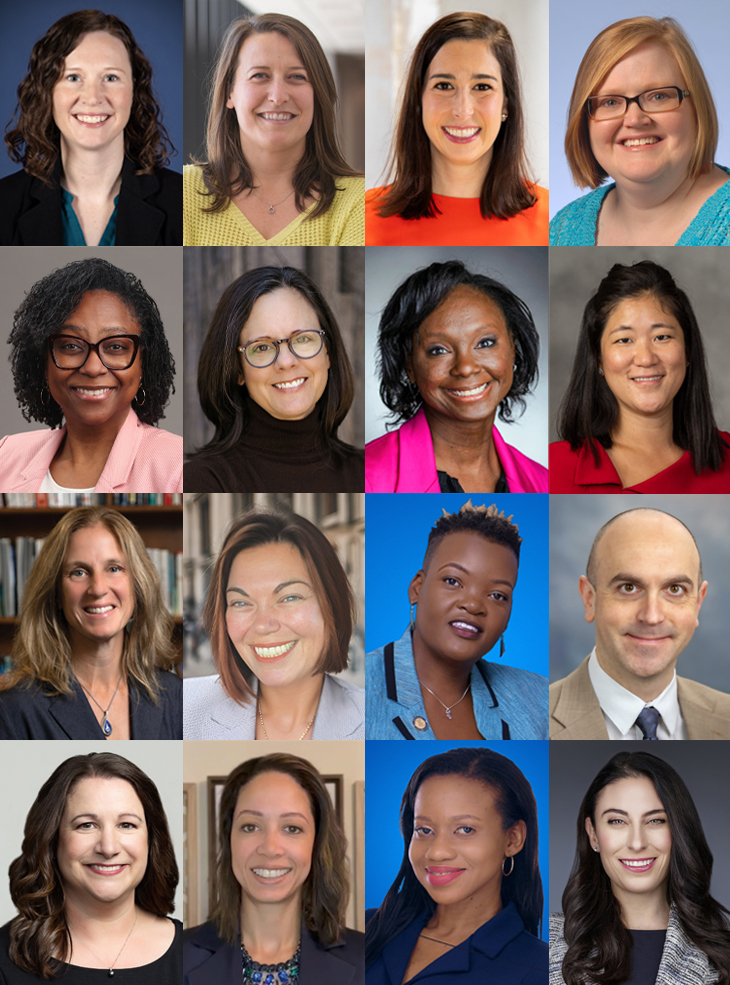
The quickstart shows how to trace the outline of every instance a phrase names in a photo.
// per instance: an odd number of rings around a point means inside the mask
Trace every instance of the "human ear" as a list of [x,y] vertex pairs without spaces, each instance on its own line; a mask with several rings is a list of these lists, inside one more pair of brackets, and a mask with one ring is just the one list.
[[699,624],[699,612],[702,605],[706,596],[708,584],[705,580],[700,587],[697,598],[697,604],[696,617],[697,615],[695,626],[697,627]]
[[523,849],[526,839],[526,825],[524,821],[520,820],[510,828],[507,834],[507,854],[511,856],[517,855]]
[[585,817],[585,829],[588,836],[591,847],[596,851],[598,851],[598,842],[594,827],[590,817]]
[[425,573],[423,570],[419,570],[415,576],[414,576],[409,585],[409,601],[412,605],[418,602],[419,597],[422,586]]
[[595,617],[595,590],[589,579],[585,576],[581,576],[579,580],[579,591],[583,602],[585,613],[585,620],[590,623],[594,621]]

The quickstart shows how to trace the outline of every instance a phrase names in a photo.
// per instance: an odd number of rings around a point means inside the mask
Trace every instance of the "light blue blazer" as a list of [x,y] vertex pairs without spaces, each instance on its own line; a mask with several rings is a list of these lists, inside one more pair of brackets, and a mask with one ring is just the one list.
[[[472,669],[470,681],[474,712],[478,729],[483,739],[548,739],[548,682],[546,678],[529,671],[480,660]],[[429,724],[414,663],[410,629],[394,645],[392,664],[386,660],[385,647],[381,647],[366,656],[366,738],[371,739],[436,739]]]
[[[198,678],[188,678],[183,681],[183,739],[212,739],[255,740],[256,716],[256,703],[254,699],[242,707],[226,694],[217,675]],[[325,674],[323,687],[312,733],[312,739],[363,739],[365,735],[365,692],[348,681]],[[254,678],[251,685],[255,693],[259,682]]]

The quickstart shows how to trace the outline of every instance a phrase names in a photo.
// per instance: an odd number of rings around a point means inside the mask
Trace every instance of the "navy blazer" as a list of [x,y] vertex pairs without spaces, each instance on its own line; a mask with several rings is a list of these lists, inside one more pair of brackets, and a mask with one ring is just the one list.
[[[159,169],[149,175],[135,175],[135,163],[125,157],[122,172],[122,183],[118,201],[115,246],[182,245],[182,174],[166,169]],[[63,246],[60,176],[60,165],[56,166],[51,187],[24,170],[0,179],[0,245]]]
[[[364,934],[345,928],[338,943],[325,948],[302,926],[299,985],[364,985]],[[227,944],[220,939],[214,924],[210,922],[186,931],[184,935],[183,954],[183,985],[241,985],[242,965],[240,947]]]
[[[72,679],[71,686],[73,691],[72,695],[50,695],[39,684],[27,688],[21,684],[7,691],[0,691],[0,739],[106,739],[86,696],[77,681]],[[159,702],[155,705],[133,681],[129,681],[131,739],[182,739],[182,682],[176,674],[157,670],[158,682],[160,686]]]
[[[477,930],[468,940],[448,951],[408,981],[416,983],[423,981],[425,985],[451,985],[456,982],[496,985],[548,985],[548,945],[525,930],[522,920],[514,904],[510,904]],[[366,977],[367,985],[401,985],[413,950],[427,920],[425,913],[389,942],[375,962],[367,970]]]

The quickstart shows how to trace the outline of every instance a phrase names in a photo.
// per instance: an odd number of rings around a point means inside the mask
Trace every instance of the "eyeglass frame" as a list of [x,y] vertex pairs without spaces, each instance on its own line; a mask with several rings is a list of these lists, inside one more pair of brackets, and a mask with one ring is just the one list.
[[[633,97],[629,97],[618,93],[609,93],[598,96],[592,96],[587,98],[584,105],[588,117],[595,122],[607,122],[618,119],[622,119],[627,114],[632,103],[636,102],[640,110],[648,115],[652,115],[658,113],[671,112],[679,109],[684,99],[691,96],[690,91],[684,90],[677,86],[670,85],[655,87],[644,91]],[[661,109],[653,109],[650,111],[644,110],[639,102],[640,98],[648,93],[660,91],[669,89],[673,89],[677,92],[679,99],[679,105],[667,110]],[[612,96],[626,101],[626,107],[623,113],[619,115],[605,118],[601,120],[596,119],[590,112],[589,105],[592,99],[601,98],[607,98]]]
[[[112,371],[125,371],[134,365],[141,345],[141,336],[133,334],[120,334],[106,337],[98,342],[92,343],[77,336],[62,334],[53,334],[48,337],[48,347],[55,367],[63,371],[72,371],[82,368],[88,359],[91,351],[95,350],[98,358],[105,369]],[[110,367],[104,362],[99,347],[103,344],[117,338],[132,339],[134,347],[134,354],[129,364],[124,367]],[[88,351],[82,363],[74,367],[59,366],[53,346],[54,340],[67,339],[80,342],[88,346]]]
[[[316,357],[322,351],[327,333],[323,330],[314,330],[308,329],[301,332],[295,332],[290,337],[277,340],[264,337],[248,343],[247,346],[236,346],[237,350],[243,354],[245,361],[254,369],[267,368],[272,365],[277,361],[282,343],[286,343],[291,354],[298,359],[310,359]],[[253,364],[246,354],[246,347],[262,341],[273,343],[276,347],[276,354],[270,362],[260,366]],[[302,356],[292,350],[291,342],[298,336],[307,333],[320,335],[321,344],[319,349],[310,356]]]

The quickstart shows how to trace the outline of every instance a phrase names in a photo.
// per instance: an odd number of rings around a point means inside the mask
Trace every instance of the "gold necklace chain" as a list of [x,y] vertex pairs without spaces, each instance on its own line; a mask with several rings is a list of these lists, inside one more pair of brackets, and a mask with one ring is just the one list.
[[[268,734],[267,734],[261,707],[260,700],[257,700],[257,706],[260,720],[265,739],[269,740]],[[298,741],[303,740],[308,732],[314,721],[316,716],[316,711],[314,716],[312,717]]]
[[[136,926],[138,914],[135,908],[135,917],[133,925],[122,947],[114,960],[110,966],[107,973],[107,977],[111,978],[115,975],[113,968],[119,959],[129,940]],[[85,944],[88,950],[105,966],[105,964],[95,951],[87,944]]]

